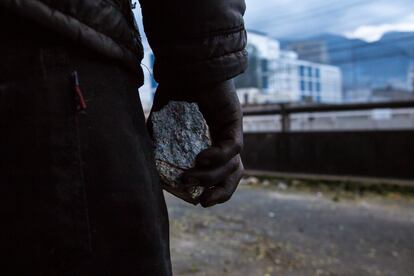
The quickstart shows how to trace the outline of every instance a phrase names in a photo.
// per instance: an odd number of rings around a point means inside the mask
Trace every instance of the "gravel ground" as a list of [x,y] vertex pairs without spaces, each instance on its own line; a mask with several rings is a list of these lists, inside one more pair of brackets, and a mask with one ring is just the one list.
[[277,189],[260,186],[241,185],[231,202],[208,209],[191,206],[166,193],[167,204],[169,208],[171,227],[171,248],[174,274],[178,276],[185,275],[307,275],[388,275],[409,276],[414,275],[414,200],[396,195],[392,196],[370,196],[343,198],[324,192],[292,190],[283,185]]

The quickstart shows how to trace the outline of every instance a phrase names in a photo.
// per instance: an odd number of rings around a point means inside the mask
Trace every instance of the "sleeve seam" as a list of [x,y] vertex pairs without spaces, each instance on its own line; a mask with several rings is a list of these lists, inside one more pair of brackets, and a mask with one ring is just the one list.
[[[236,27],[223,29],[219,29],[212,31],[203,33],[196,35],[184,37],[182,36],[176,36],[175,35],[174,40],[186,41],[191,40],[193,40],[212,39],[217,37],[229,35],[239,33],[245,31],[245,29],[244,24],[243,24]],[[158,43],[167,40],[167,41],[171,41],[171,37],[166,37],[162,40],[153,39],[153,41]]]
[[203,60],[197,61],[199,62],[183,64],[182,66],[178,66],[180,69],[180,67],[185,70],[190,67],[199,65],[204,63],[213,62],[214,62],[221,59],[228,58],[232,56],[235,56],[239,54],[242,54],[242,56],[246,56],[247,55],[247,51],[244,48],[228,53],[215,57],[210,58]]

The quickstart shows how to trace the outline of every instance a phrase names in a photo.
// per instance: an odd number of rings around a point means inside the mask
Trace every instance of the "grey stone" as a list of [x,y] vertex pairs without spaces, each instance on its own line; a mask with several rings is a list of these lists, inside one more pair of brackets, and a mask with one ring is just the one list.
[[158,171],[163,183],[164,189],[181,198],[194,204],[199,203],[198,199],[204,190],[204,187],[199,186],[188,188],[184,187],[181,177],[182,173],[187,170],[194,167],[196,156],[203,150],[211,146],[211,142],[208,127],[196,103],[178,102],[172,101],[161,110],[152,114],[150,119],[153,126],[153,136],[155,143],[155,159]]

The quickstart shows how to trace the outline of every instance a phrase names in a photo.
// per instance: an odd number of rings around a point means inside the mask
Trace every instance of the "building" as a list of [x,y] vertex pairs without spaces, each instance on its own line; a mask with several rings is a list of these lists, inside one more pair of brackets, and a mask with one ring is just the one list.
[[408,80],[412,93],[414,93],[414,64],[412,64],[410,69],[409,72]]
[[373,89],[371,95],[370,101],[391,101],[410,100],[414,100],[414,92],[412,91],[408,91],[394,88],[390,86],[387,86],[389,87]]
[[325,41],[319,40],[311,40],[309,41],[303,41],[290,43],[288,47],[291,50],[297,53],[300,59],[309,61],[317,63],[329,64],[329,60],[328,49]]
[[342,77],[340,69],[337,67],[308,61],[300,60],[295,52],[282,50],[278,41],[258,32],[249,32],[248,37],[249,67],[246,73],[236,78],[236,84],[240,101],[245,104],[254,103],[301,102],[332,103],[337,103],[342,101]]
[[[299,59],[297,54],[293,51],[289,51],[281,50],[280,44],[277,40],[270,38],[265,33],[253,32],[248,32],[248,42],[247,49],[249,53],[249,66],[246,72],[242,75],[236,78],[236,82],[237,92],[242,103],[254,103],[258,104],[286,102],[304,102],[327,103],[337,103],[342,101],[342,77],[340,69],[337,67],[303,60]],[[149,46],[146,46],[144,58],[142,62],[145,78],[145,82],[144,86],[140,88],[141,99],[144,110],[148,111],[152,104],[153,98],[157,84],[152,76],[152,71],[154,60],[154,56]]]

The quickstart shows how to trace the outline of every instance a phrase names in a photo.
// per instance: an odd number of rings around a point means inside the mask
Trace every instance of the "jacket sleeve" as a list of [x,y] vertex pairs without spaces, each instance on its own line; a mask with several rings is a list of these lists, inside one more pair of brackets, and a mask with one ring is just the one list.
[[140,0],[145,30],[150,45],[155,55],[154,76],[157,82],[179,82],[201,84],[211,83],[224,81],[232,78],[243,72],[247,66],[247,53],[245,49],[247,39],[243,19],[243,15],[245,11],[245,0]]

